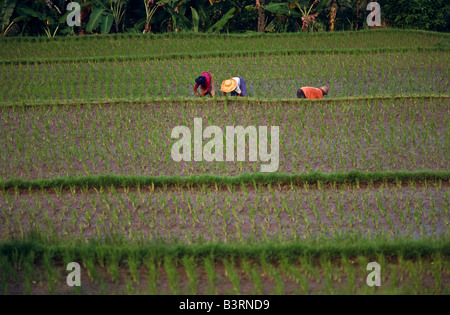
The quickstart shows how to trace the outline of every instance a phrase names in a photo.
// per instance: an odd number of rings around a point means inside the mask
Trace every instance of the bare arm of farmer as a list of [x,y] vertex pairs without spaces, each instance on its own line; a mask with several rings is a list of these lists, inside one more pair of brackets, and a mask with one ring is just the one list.
[[207,85],[206,86],[204,89],[202,85],[201,91],[201,95],[203,96],[210,92],[211,89],[210,80],[207,79],[206,83],[203,85]]
[[198,96],[199,96],[198,89],[199,85],[197,82],[194,87],[194,93]]

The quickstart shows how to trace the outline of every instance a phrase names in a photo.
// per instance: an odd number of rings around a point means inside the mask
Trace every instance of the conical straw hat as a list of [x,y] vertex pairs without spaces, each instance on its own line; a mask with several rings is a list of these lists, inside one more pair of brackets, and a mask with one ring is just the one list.
[[327,86],[323,86],[320,88],[324,93],[326,95],[327,95],[329,91],[329,88]]
[[227,93],[231,92],[235,90],[237,86],[237,84],[236,80],[232,79],[230,79],[222,82],[221,89],[223,92]]

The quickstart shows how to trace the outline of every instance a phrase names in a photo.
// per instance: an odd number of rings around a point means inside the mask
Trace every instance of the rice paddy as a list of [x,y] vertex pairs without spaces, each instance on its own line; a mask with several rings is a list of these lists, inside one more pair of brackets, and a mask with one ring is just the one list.
[[[450,205],[450,144],[449,59],[446,34],[393,30],[378,30],[331,34],[237,35],[204,37],[200,35],[160,36],[94,36],[77,39],[1,39],[0,66],[0,291],[4,294],[389,294],[450,294]],[[193,127],[194,118],[202,117],[204,126],[279,126],[279,166],[275,174],[260,174],[260,161],[208,162],[204,161],[176,162],[171,158],[171,130],[176,126]],[[195,77],[205,70],[213,73],[217,91],[222,80],[237,75],[246,78],[250,98],[195,98],[192,90]],[[295,99],[298,87],[329,85],[330,95],[319,101]],[[67,263],[78,262],[82,265],[82,287],[67,287]],[[368,262],[378,262],[381,267],[381,287],[371,287],[366,284]],[[184,52],[187,44],[195,51],[204,48],[200,54]]]

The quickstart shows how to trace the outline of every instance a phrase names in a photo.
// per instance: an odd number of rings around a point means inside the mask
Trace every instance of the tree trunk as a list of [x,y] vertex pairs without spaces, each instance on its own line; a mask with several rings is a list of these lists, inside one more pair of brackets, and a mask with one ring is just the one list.
[[143,34],[150,33],[151,31],[151,27],[150,23],[146,23],[145,26],[143,33]]
[[[89,12],[91,8],[91,5],[87,5],[89,6],[86,6],[81,9],[80,16],[81,24],[86,25],[87,23],[87,18],[88,18],[90,14]],[[78,35],[83,35],[85,34],[85,30],[84,29],[80,29],[82,30],[79,30]],[[88,0],[83,0],[83,3],[86,3],[87,1]]]
[[260,32],[264,32],[266,23],[265,16],[262,6],[265,4],[265,0],[256,0],[256,7],[258,10],[258,18],[257,31]]
[[356,12],[356,30],[358,30],[359,24],[358,25],[359,11],[359,1],[357,1]]
[[330,31],[332,32],[334,31],[335,23],[336,19],[337,9],[336,1],[334,0],[332,0],[331,6],[330,9]]

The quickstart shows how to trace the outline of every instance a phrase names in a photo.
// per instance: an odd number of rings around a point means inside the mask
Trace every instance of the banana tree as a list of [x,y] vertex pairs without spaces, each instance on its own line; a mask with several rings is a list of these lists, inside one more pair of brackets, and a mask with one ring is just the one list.
[[267,20],[264,9],[265,4],[265,0],[256,0],[255,2],[255,6],[251,5],[246,6],[245,9],[249,11],[251,11],[256,9],[258,12],[257,28],[256,28],[258,32],[264,32],[265,28],[266,28]]
[[333,32],[335,28],[335,24],[337,20],[337,15],[338,11],[343,9],[345,8],[350,9],[352,6],[352,0],[327,0],[329,1],[325,1],[325,6],[329,11],[328,18],[329,16],[329,30]]
[[0,16],[1,36],[6,36],[11,29],[11,27],[18,21],[12,20],[14,21],[10,21],[12,15],[16,6],[17,2],[17,0],[6,0],[0,2]]
[[113,16],[115,24],[116,32],[119,32],[119,29],[120,23],[126,11],[126,7],[128,3],[128,0],[112,0],[110,1],[111,5],[111,11],[113,12]]
[[235,7],[232,1],[210,1],[210,6],[201,6],[201,0],[199,6],[198,4],[199,19],[204,31],[209,32],[219,32],[223,30],[235,16],[239,13],[239,9]]
[[155,0],[142,0],[144,1],[145,11],[146,12],[145,27],[143,33],[149,33],[151,30],[151,21],[157,9],[163,5],[163,4],[162,0],[155,4]]
[[316,0],[312,2],[308,0],[301,0],[299,1],[289,1],[281,3],[272,3],[265,6],[264,5],[264,9],[268,11],[277,15],[277,16],[266,28],[266,30],[271,31],[275,28],[276,24],[284,21],[286,26],[289,19],[301,20],[302,24],[301,29],[306,32],[309,28],[310,24],[314,24],[318,15],[325,5],[326,0]]
[[185,15],[187,8],[187,1],[173,0],[169,0],[167,1],[163,1],[157,2],[162,4],[162,9],[169,14],[169,18],[162,23],[167,22],[167,31],[173,30],[177,32],[184,30],[186,31],[191,30],[192,26],[191,22],[189,20]]
[[[317,17],[324,6],[325,6],[326,2],[325,0],[319,1],[321,0],[315,0],[310,6],[308,0],[304,0],[306,1],[296,1],[294,2],[300,11],[302,15],[302,30],[306,32],[308,29],[310,23],[314,24],[316,20]],[[316,13],[312,14],[313,7]]]
[[[162,23],[167,22],[167,31],[173,31],[177,32],[182,31],[190,31],[199,32],[200,26],[207,32],[219,32],[226,26],[228,21],[233,18],[236,10],[235,8],[229,9],[226,13],[221,16],[219,20],[214,23],[212,18],[205,11],[212,11],[209,9],[205,10],[201,2],[197,2],[191,3],[196,5],[197,9],[190,5],[190,0],[167,0],[165,1],[160,1],[156,4],[162,4],[163,10],[167,12],[170,16]],[[215,8],[212,5],[214,1],[210,1],[211,8]],[[191,14],[191,21],[189,18],[189,11]]]
[[234,17],[235,8],[231,8],[228,12],[223,15],[221,19],[208,29],[208,32],[218,32],[222,30],[230,19]]
[[33,20],[38,20],[42,23],[44,27],[44,31],[48,37],[54,37],[59,29],[60,23],[58,20],[56,20],[51,16],[39,11],[37,11],[21,3],[18,3],[15,12],[20,16],[15,20],[17,21],[18,19],[23,20],[29,21],[35,19]]
[[86,29],[87,32],[91,32],[95,29],[100,28],[101,33],[105,34],[110,32],[114,22],[116,32],[119,32],[120,24],[125,13],[128,0],[93,0],[93,9],[90,15],[88,23]]
[[[152,26],[159,22],[160,28],[165,24],[167,27],[167,31],[175,30],[175,32],[182,31],[191,31],[198,32],[200,24],[200,13],[192,6],[190,5],[192,1],[194,5],[199,3],[190,0],[168,1],[143,0],[145,16],[136,22],[133,28],[133,32],[139,31],[138,32],[148,33],[152,30]],[[201,6],[199,4],[200,12],[203,13]],[[191,16],[192,21],[189,20],[189,12]],[[162,9],[158,11],[159,7]]]

